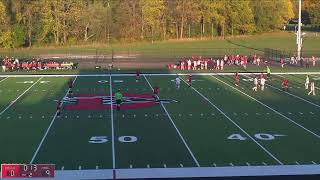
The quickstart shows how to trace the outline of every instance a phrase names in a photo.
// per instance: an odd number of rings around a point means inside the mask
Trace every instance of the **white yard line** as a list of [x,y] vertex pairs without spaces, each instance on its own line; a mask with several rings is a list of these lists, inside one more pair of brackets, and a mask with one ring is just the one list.
[[[49,132],[57,116],[58,112],[59,111],[56,111],[51,121],[51,122],[46,131],[37,148],[30,162],[31,165],[34,161],[43,143],[47,136],[47,135]],[[73,81],[73,85],[76,80],[78,76],[76,76]],[[64,97],[66,97],[68,93],[69,89],[67,89],[67,91]],[[63,105],[63,100],[62,103]]]
[[[320,105],[316,104],[301,97],[295,95],[291,93],[284,91],[283,90],[271,85],[267,84],[265,85],[267,86],[277,90],[281,92],[283,92],[293,97],[308,103],[319,108],[320,108]],[[252,77],[245,75],[244,75],[245,77],[250,78]]]
[[0,81],[0,83],[4,81],[10,77],[6,77]]
[[110,73],[109,79],[110,93],[111,104],[110,102],[111,117],[111,121],[112,135],[112,164],[114,170],[115,168],[115,144],[114,129],[114,121],[113,106],[113,97],[112,82],[112,77]]
[[44,77],[42,77],[40,78],[27,89],[21,94],[13,101],[3,110],[0,114],[1,115],[15,103],[17,103],[15,102],[19,99],[26,93],[35,85]]
[[288,120],[290,122],[303,129],[313,135],[317,137],[318,138],[320,138],[320,135],[317,134],[310,130],[306,128],[300,124],[296,122],[290,118],[282,114],[276,110],[267,105],[253,97],[234,87],[219,79],[213,76],[211,76],[220,82],[228,86],[244,95],[258,103],[263,106],[267,108],[277,114]]
[[[175,124],[173,120],[168,112],[166,108],[163,104],[164,103],[160,102],[161,105],[168,117],[170,121],[174,127],[179,136],[187,149],[189,153],[192,157],[197,166],[200,167],[200,165],[198,161],[189,147],[184,138]],[[148,84],[151,89],[153,90],[153,88],[148,80],[144,74],[144,77]]]
[[[191,86],[192,89],[197,93],[210,104],[217,110],[233,124],[245,134],[255,143],[264,151],[272,158],[276,161],[281,165],[283,165],[283,163],[278,159],[270,152],[263,146],[258,142],[248,133],[243,129],[234,121],[225,113],[218,107],[213,103],[206,97],[196,89],[195,88]],[[182,81],[188,85],[188,83],[182,78],[180,78]]]

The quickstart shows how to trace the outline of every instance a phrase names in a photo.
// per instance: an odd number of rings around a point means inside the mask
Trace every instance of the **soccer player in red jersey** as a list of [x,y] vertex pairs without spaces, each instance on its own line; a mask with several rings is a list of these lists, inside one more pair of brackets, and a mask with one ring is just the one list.
[[140,78],[140,73],[141,73],[138,69],[136,72],[136,82],[138,82]]
[[159,87],[156,85],[153,87],[153,98],[156,100],[158,100]]
[[61,111],[60,113],[61,109],[62,103],[60,99],[57,103],[56,107],[57,111],[57,117],[60,117],[61,113]]
[[188,77],[189,88],[190,87],[192,86],[192,76],[191,73]]
[[289,86],[288,82],[289,84],[288,79],[284,79],[282,82],[282,88],[284,91],[288,91],[288,87]]
[[240,81],[239,78],[239,73],[237,71],[235,77],[236,75],[235,79],[236,77],[235,85],[238,86],[239,86]]

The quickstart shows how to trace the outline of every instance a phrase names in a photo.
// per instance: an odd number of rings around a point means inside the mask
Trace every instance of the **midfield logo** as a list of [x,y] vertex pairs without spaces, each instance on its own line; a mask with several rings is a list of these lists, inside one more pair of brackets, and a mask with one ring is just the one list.
[[[116,105],[114,97],[111,98],[109,94],[78,94],[71,97],[66,97],[62,100],[64,104],[64,109],[69,110],[96,110],[111,109],[111,107],[115,108]],[[160,102],[165,103],[177,102],[178,101],[168,99],[164,99],[156,100],[150,95],[140,94],[124,94],[123,97],[121,107],[123,109],[127,109],[144,108],[153,106],[160,103]]]

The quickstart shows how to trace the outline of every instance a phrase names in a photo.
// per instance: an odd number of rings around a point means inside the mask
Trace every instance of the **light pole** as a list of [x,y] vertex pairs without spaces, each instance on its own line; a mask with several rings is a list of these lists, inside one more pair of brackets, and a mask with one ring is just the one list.
[[301,59],[301,53],[302,43],[301,28],[302,23],[301,22],[301,12],[302,0],[299,0],[299,18],[298,25],[297,40],[297,58],[299,62]]

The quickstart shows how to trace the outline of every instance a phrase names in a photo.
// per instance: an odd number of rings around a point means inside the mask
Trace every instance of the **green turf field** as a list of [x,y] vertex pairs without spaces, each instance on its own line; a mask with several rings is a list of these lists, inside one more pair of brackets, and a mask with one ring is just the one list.
[[[234,75],[230,73],[212,73],[210,74],[194,74],[192,87],[188,87],[186,74],[181,74],[181,88],[176,90],[174,80],[178,76],[174,74],[143,74],[137,83],[133,74],[59,75],[4,76],[0,78],[0,140],[1,144],[0,163],[47,163],[56,164],[57,176],[62,175],[69,177],[86,175],[91,178],[112,178],[115,174],[115,168],[118,177],[140,178],[145,177],[170,177],[217,176],[239,175],[238,168],[242,168],[241,173],[248,175],[261,175],[261,169],[271,174],[275,172],[306,174],[313,172],[319,174],[320,152],[320,96],[318,95],[320,75],[315,73],[309,76],[316,81],[316,96],[308,96],[304,84],[306,74],[272,74],[272,80],[268,80],[265,91],[252,92],[254,74],[250,73],[241,74],[239,87],[234,85]],[[71,78],[74,83],[74,97],[85,97],[83,102],[79,100],[75,107],[80,109],[68,110],[67,106],[73,105],[66,102],[60,118],[56,116],[56,100],[60,100],[67,95],[67,83]],[[129,97],[128,106],[118,111],[113,107],[111,95],[119,89],[123,91],[125,97]],[[154,84],[160,87],[159,99],[163,101],[155,102],[151,97]],[[285,78],[289,79],[289,92],[281,91],[281,81]],[[90,110],[78,108],[84,102],[92,108]],[[88,100],[88,95],[94,96],[98,101]],[[194,167],[200,168],[195,174]]]

